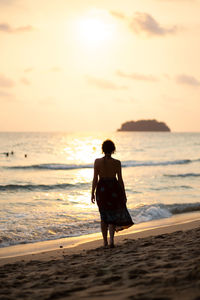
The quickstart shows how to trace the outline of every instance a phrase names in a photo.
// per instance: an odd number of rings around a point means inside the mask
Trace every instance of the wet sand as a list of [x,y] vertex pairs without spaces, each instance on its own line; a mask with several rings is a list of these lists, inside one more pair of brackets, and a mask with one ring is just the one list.
[[112,249],[105,249],[100,246],[102,241],[98,240],[79,245],[73,248],[61,248],[57,250],[17,257],[8,258],[0,260],[0,299],[103,299],[139,299],[143,300],[148,299],[179,299],[195,300],[200,299],[200,221],[195,221],[182,224],[167,226],[144,231],[131,234],[118,236],[116,240],[116,247]]

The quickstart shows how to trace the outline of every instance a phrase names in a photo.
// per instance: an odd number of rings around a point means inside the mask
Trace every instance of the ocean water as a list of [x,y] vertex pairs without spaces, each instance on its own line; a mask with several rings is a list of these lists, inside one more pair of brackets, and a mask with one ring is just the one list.
[[2,133],[0,135],[0,247],[19,244],[83,235],[100,231],[100,223],[98,209],[96,205],[91,204],[90,198],[94,159],[102,156],[101,149],[102,142],[108,138],[115,142],[117,150],[114,157],[121,160],[123,169],[122,171],[127,194],[129,211],[135,223],[145,222],[157,219],[169,218],[173,215],[196,211],[200,211],[200,133],[123,132],[83,133]]

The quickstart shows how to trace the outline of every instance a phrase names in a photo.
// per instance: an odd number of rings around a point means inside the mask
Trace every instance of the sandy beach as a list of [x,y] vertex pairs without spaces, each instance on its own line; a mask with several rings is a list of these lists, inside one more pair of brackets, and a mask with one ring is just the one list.
[[81,244],[71,248],[60,248],[56,250],[20,256],[4,258],[0,259],[0,299],[7,299],[118,299],[190,299],[195,300],[200,299],[200,220],[196,220],[179,224],[165,226],[119,236],[116,239],[116,247],[112,249],[104,249],[101,245],[102,241],[100,239]]

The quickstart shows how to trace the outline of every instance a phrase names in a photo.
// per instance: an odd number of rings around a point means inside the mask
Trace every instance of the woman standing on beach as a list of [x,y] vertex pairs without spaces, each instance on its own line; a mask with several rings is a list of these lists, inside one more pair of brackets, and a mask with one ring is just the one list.
[[127,200],[122,177],[121,168],[121,163],[119,160],[113,159],[111,155],[115,152],[115,147],[114,143],[110,140],[105,140],[102,145],[102,150],[105,155],[101,158],[95,160],[94,165],[94,174],[92,186],[91,201],[95,204],[95,190],[96,192],[96,201],[99,208],[101,219],[101,229],[103,237],[105,247],[109,246],[108,245],[107,236],[109,228],[110,240],[110,247],[114,247],[114,236],[115,232],[122,230],[131,226],[134,224],[132,220],[126,207]]

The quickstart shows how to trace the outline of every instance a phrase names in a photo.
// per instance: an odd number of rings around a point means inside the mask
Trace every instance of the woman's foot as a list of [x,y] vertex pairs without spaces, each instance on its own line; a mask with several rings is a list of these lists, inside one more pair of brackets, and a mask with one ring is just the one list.
[[102,247],[107,248],[108,248],[108,242],[104,242],[104,246]]
[[108,246],[111,248],[114,248],[115,247],[114,243],[112,243]]

